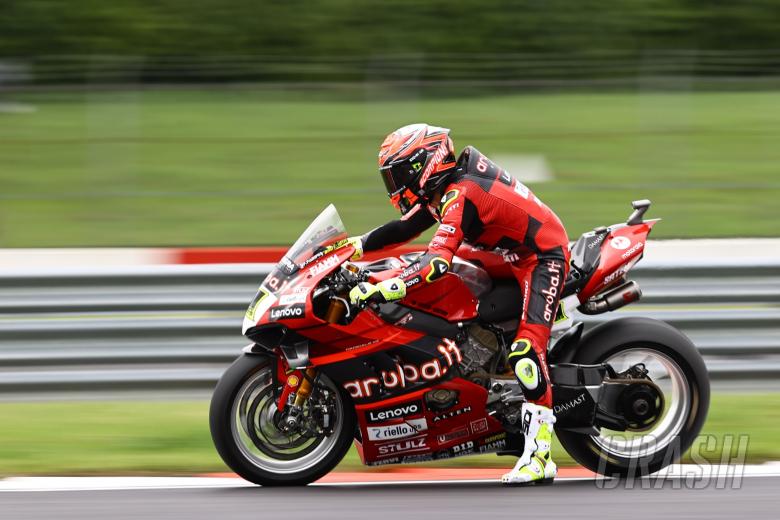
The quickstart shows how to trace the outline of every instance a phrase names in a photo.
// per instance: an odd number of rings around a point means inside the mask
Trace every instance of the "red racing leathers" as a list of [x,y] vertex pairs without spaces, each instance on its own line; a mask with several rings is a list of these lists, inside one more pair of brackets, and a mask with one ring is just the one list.
[[467,147],[460,156],[450,184],[445,188],[438,208],[433,209],[419,206],[400,220],[391,222],[372,231],[363,237],[364,251],[374,251],[407,242],[438,221],[439,226],[426,251],[415,263],[404,271],[408,291],[414,291],[415,286],[435,282],[448,272],[453,256],[463,242],[488,250],[500,250],[506,258],[512,259],[511,268],[523,294],[523,305],[515,341],[509,358],[529,400],[548,407],[553,405],[546,358],[547,345],[569,263],[568,238],[560,219],[525,186],[472,147]]

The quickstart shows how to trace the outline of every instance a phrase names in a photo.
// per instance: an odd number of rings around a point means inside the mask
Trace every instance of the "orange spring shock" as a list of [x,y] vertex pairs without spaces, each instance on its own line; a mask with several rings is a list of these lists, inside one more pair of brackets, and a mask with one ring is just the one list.
[[339,322],[343,318],[347,311],[347,307],[344,298],[332,298],[331,300],[325,317],[325,321],[334,324]]
[[316,374],[316,370],[313,368],[306,368],[305,375],[296,393],[294,404],[295,407],[301,408],[311,394],[312,390],[312,382]]

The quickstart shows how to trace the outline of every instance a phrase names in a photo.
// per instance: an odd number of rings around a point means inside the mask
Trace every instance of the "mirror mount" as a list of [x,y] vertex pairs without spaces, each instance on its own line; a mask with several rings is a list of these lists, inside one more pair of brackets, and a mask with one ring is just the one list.
[[627,221],[627,225],[637,225],[643,223],[643,217],[651,205],[651,201],[647,199],[640,200],[632,201],[632,207],[634,211],[629,217]]

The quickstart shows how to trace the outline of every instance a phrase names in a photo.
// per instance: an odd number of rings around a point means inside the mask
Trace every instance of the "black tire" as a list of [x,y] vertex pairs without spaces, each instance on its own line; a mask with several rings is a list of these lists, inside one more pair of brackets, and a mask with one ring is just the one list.
[[666,323],[646,318],[622,318],[603,323],[584,336],[573,358],[575,364],[597,364],[622,351],[638,347],[662,353],[679,366],[686,378],[690,395],[690,410],[678,435],[667,447],[652,455],[648,455],[638,460],[613,454],[605,455],[590,435],[563,430],[556,432],[561,445],[579,463],[592,471],[613,477],[640,476],[655,472],[675,461],[675,454],[680,456],[688,450],[699,433],[706,419],[710,398],[709,378],[703,359],[691,341],[683,333]]
[[300,471],[283,473],[271,471],[260,467],[244,454],[234,438],[233,431],[235,420],[233,416],[233,404],[239,392],[247,381],[260,371],[275,369],[275,359],[257,355],[242,355],[228,368],[219,381],[212,396],[210,411],[210,429],[214,444],[223,461],[235,472],[248,481],[265,486],[294,486],[305,485],[317,480],[332,470],[343,458],[349,449],[354,437],[356,421],[354,409],[351,402],[340,388],[337,398],[341,400],[342,417],[335,419],[343,421],[336,434],[337,438],[329,451],[315,464]]

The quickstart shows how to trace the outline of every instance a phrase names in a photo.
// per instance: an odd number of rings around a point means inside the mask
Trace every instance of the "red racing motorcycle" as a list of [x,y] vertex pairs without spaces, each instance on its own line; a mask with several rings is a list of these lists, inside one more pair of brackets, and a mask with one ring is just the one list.
[[[520,411],[525,398],[506,359],[523,304],[521,291],[510,271],[511,252],[460,248],[446,277],[395,303],[373,304],[361,309],[350,304],[346,294],[358,283],[398,275],[416,259],[417,253],[388,258],[359,267],[348,260],[355,253],[336,209],[331,204],[311,224],[262,283],[244,318],[243,332],[252,342],[220,378],[210,405],[210,426],[214,444],[226,464],[244,479],[262,485],[303,485],[321,478],[340,462],[353,443],[365,465],[400,464],[491,452],[519,456],[523,448]],[[675,461],[689,447],[703,425],[709,405],[709,380],[702,358],[688,338],[669,324],[648,318],[625,317],[607,321],[583,333],[584,324],[574,320],[576,313],[601,314],[639,300],[642,291],[625,277],[642,256],[647,237],[657,220],[642,220],[651,202],[637,201],[627,222],[586,232],[573,244],[570,274],[561,286],[549,289],[562,291],[548,352],[556,418],[555,432],[563,448],[578,462],[592,471],[612,476],[654,472]]]

